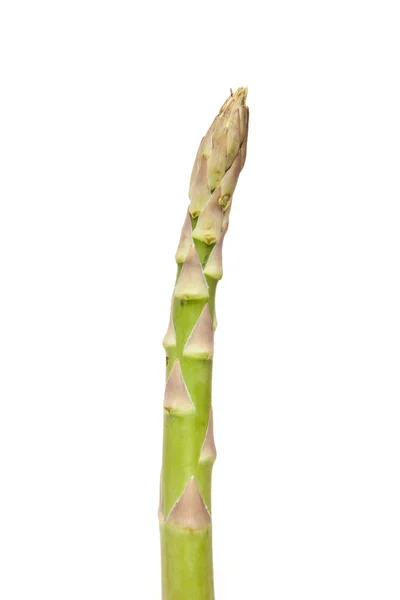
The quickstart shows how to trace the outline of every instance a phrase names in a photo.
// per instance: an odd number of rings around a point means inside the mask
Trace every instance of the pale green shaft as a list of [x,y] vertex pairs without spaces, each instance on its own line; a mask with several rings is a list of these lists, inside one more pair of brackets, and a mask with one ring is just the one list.
[[214,600],[212,554],[211,509],[211,474],[216,455],[213,434],[213,423],[211,403],[212,365],[213,360],[215,319],[215,293],[218,280],[222,278],[222,243],[227,230],[233,192],[245,161],[248,129],[248,109],[245,104],[246,90],[242,87],[228,98],[201,143],[194,166],[189,191],[190,203],[176,256],[178,270],[172,302],[170,323],[164,341],[167,357],[166,388],[164,402],[164,435],[159,517],[161,537],[163,600]]

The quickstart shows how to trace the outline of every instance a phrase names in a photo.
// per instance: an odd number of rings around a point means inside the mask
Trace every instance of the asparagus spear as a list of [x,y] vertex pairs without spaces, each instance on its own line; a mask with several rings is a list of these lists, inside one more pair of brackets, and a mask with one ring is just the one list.
[[164,431],[159,516],[161,539],[163,600],[214,600],[211,517],[211,474],[216,455],[213,432],[213,419],[211,403],[211,387],[215,326],[215,295],[217,283],[222,277],[222,245],[228,226],[232,197],[239,175],[245,163],[249,113],[246,103],[247,88],[238,88],[226,101],[201,142],[191,176],[189,194],[190,202],[176,255],[178,270],[173,296],[169,326],[163,342],[166,353],[167,368],[164,404]]

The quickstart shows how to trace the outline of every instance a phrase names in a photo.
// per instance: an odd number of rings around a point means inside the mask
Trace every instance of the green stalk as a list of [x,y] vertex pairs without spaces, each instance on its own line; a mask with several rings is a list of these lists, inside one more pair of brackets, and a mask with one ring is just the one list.
[[176,256],[178,270],[173,296],[169,327],[163,343],[167,357],[166,387],[164,402],[164,433],[159,516],[161,539],[163,600],[214,600],[211,516],[211,474],[216,455],[213,433],[211,393],[215,319],[215,294],[218,281],[222,278],[222,245],[227,230],[232,197],[240,173],[245,163],[248,126],[247,89],[239,88],[224,104],[200,145],[193,169],[189,192],[190,202]]

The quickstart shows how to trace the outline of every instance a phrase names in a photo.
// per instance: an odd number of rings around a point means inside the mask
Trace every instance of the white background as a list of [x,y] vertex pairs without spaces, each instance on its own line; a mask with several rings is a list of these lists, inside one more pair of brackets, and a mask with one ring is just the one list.
[[0,596],[2,600],[160,600],[157,506],[161,453],[164,356],[161,341],[166,329],[175,270],[174,255],[187,204],[188,182],[198,143],[232,86],[249,85],[250,129],[247,163],[236,192],[224,260],[225,276],[219,288],[214,383],[215,429],[218,457],[213,476],[216,600],[356,600],[397,600],[400,596],[400,380],[400,248],[399,171],[400,163],[399,6],[395,1],[148,2],[71,0],[67,2],[2,0],[0,12],[0,202],[0,386]]

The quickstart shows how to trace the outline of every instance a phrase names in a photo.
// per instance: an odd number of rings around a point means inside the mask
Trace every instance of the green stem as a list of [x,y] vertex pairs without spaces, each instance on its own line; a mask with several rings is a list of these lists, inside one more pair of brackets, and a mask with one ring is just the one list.
[[190,192],[191,203],[184,225],[176,257],[178,269],[172,304],[170,325],[163,341],[167,356],[166,385],[164,404],[164,435],[159,517],[161,538],[163,600],[214,600],[211,516],[211,474],[216,455],[213,433],[211,397],[215,318],[215,294],[218,281],[222,276],[222,243],[227,229],[231,199],[239,174],[244,164],[247,135],[248,110],[245,105],[246,91],[241,88],[224,105],[201,144],[193,171]]
[[[212,320],[214,311],[216,282],[209,285],[209,297],[205,299],[191,299],[173,298],[172,316],[176,337],[176,345],[167,347],[167,380],[176,361],[178,359],[187,390],[195,409],[191,411],[175,409],[164,409],[164,429],[162,491],[162,514],[168,515],[182,494],[191,478],[194,477],[207,511],[211,514],[211,472],[215,457],[201,458],[201,449],[205,440],[209,421],[211,406],[212,356],[207,358],[184,354],[184,347],[207,303]],[[212,559],[212,544],[211,521],[206,519],[202,529],[192,529],[171,524],[162,520],[160,524],[161,534],[163,593],[164,600],[188,600],[188,589],[193,600],[210,600],[214,598]],[[196,241],[195,247],[201,262],[205,264],[212,248]],[[179,266],[178,276],[181,270]]]

